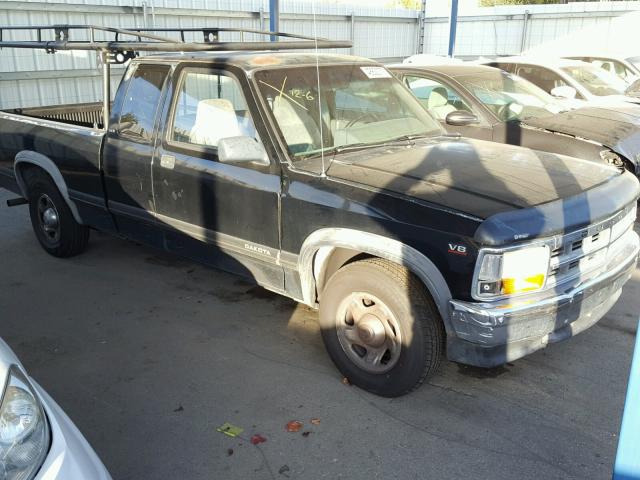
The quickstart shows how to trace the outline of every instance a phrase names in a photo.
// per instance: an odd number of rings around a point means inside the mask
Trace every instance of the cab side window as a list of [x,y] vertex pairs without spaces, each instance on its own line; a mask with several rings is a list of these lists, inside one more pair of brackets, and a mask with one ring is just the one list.
[[170,68],[165,65],[148,65],[142,64],[137,67],[128,80],[129,84],[122,105],[118,125],[118,134],[147,142],[151,141],[163,86],[166,80]]
[[625,65],[620,62],[613,60],[603,59],[599,59],[595,58],[593,59],[589,59],[589,62],[599,67],[628,81],[635,79],[636,77],[632,71],[628,69]]
[[[562,78],[561,76],[549,69],[541,67],[529,65],[522,65],[517,68],[516,74],[528,80],[544,90],[549,94],[554,88],[562,86],[569,86]],[[577,93],[576,98],[580,97],[579,93]]]
[[235,78],[220,73],[191,71],[185,71],[179,85],[171,130],[171,141],[204,147],[217,148],[219,141],[224,138],[239,136],[248,136],[256,139],[256,131],[248,111],[247,105],[241,90],[240,86]]
[[461,110],[471,112],[471,109],[457,93],[457,92],[448,86],[438,81],[428,78],[409,75],[405,77],[405,83],[421,103],[434,117],[440,121],[444,121],[447,115],[454,111]]

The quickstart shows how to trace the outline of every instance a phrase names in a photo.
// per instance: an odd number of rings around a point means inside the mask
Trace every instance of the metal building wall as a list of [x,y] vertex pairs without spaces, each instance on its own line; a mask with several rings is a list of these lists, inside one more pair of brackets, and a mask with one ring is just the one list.
[[[119,27],[188,27],[211,26],[242,27],[268,30],[268,0],[54,0],[46,2],[27,0],[2,0],[0,4],[0,25],[74,24],[92,24]],[[419,26],[418,13],[410,10],[345,6],[286,1],[281,4],[281,31],[339,39],[353,39],[355,46],[350,50],[341,50],[337,53],[347,53],[385,60],[397,60],[417,52]],[[9,108],[97,101],[101,94],[101,73],[94,53],[78,52],[60,52],[53,55],[31,50],[0,49],[0,108]],[[113,67],[112,92],[116,88],[122,73],[122,67]],[[239,34],[226,34],[223,39],[240,40]],[[26,33],[12,33],[14,39],[27,39]],[[193,40],[202,41],[194,35]]]
[[[565,4],[506,6],[489,8],[462,4],[458,22],[455,54],[461,58],[469,57],[506,55],[516,55],[539,44],[561,37],[576,29],[597,25],[606,30],[610,28],[611,21],[619,15],[632,11],[640,10],[640,1],[618,1],[614,2],[580,2]],[[425,42],[424,53],[446,55],[448,43],[448,11],[427,11],[425,22]]]
[[[0,5],[0,25],[62,24],[67,23],[103,25],[121,27],[225,26],[268,29],[268,0],[50,0],[46,2],[31,0],[1,0]],[[574,29],[596,24],[608,29],[612,19],[625,12],[640,9],[640,1],[618,1],[485,8],[476,7],[474,2],[463,2],[457,33],[456,55],[463,57],[510,55],[563,35]],[[416,53],[420,47],[420,19],[417,11],[321,4],[298,1],[284,1],[281,10],[281,30],[309,35],[315,34],[336,39],[354,39],[354,49],[339,51],[387,61],[400,59]],[[62,52],[54,55],[28,50],[0,49],[0,108],[8,108],[96,101],[101,96],[100,73],[94,53]],[[424,52],[443,55],[447,53],[448,35],[448,11],[432,11],[428,0],[424,28]],[[114,67],[112,91],[116,89],[123,69]],[[239,35],[227,35],[228,40],[239,40]]]

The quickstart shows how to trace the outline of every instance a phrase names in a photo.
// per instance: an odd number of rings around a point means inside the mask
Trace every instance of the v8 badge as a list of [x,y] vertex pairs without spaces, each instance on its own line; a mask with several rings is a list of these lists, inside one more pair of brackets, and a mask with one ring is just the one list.
[[466,246],[452,243],[448,243],[448,253],[465,256],[467,255],[467,250]]

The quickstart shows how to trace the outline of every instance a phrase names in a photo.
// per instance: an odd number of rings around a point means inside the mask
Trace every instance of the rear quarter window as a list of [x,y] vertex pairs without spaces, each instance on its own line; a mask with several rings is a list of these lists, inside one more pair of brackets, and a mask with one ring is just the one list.
[[152,138],[155,120],[163,87],[169,71],[169,66],[163,65],[147,65],[141,64],[136,67],[129,80],[126,93],[121,107],[118,130],[119,134],[148,141]]

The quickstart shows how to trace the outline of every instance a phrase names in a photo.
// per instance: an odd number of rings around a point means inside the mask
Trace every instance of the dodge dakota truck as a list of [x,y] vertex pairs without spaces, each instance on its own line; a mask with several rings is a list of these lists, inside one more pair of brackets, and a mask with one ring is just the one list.
[[318,309],[322,336],[330,357],[349,382],[382,396],[399,396],[412,390],[437,369],[441,358],[485,368],[505,363],[572,336],[594,324],[614,305],[637,263],[639,240],[633,229],[640,187],[636,177],[613,167],[559,155],[449,135],[399,80],[380,64],[364,58],[328,54],[261,52],[169,53],[132,58],[115,96],[105,130],[101,104],[15,109],[0,111],[0,185],[20,195],[13,203],[28,202],[35,235],[46,252],[64,258],[83,252],[92,229],[119,235],[241,275],[264,287]]

